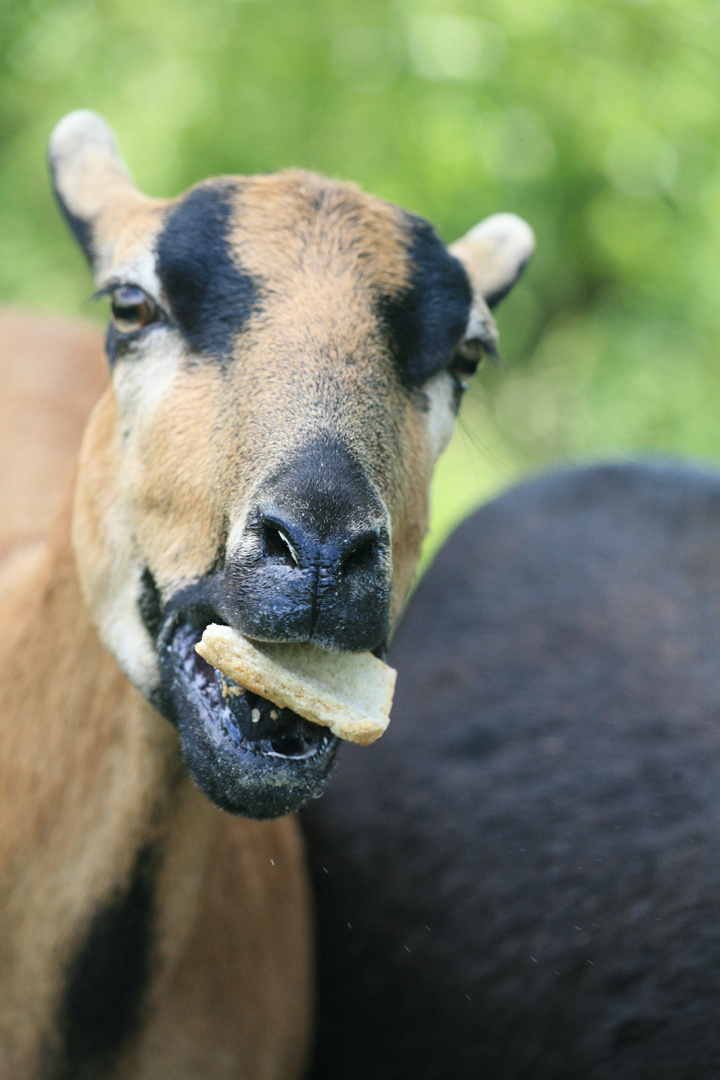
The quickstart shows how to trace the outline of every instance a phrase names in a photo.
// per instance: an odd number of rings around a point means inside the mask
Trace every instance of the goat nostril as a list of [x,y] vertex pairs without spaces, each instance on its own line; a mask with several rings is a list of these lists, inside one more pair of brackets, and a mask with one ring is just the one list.
[[266,556],[274,558],[294,567],[299,566],[299,559],[294,546],[282,526],[275,522],[266,519],[262,524],[262,539]]
[[317,535],[318,530],[287,522],[278,514],[262,513],[256,520],[254,527],[259,538],[261,558],[276,566],[281,566],[304,571],[312,568],[317,564],[323,567],[326,575],[348,577],[365,571],[372,572],[378,568],[380,552],[387,541],[387,535],[383,529],[368,528],[353,535],[351,531],[339,528],[337,536],[323,537]]
[[346,574],[372,567],[376,561],[378,549],[378,535],[374,532],[369,532],[357,538],[350,549],[344,556],[341,566],[341,573]]

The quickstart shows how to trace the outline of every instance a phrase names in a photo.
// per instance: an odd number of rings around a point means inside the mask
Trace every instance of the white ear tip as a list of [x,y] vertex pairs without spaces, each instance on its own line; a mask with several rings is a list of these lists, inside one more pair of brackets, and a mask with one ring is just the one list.
[[51,133],[48,150],[51,161],[69,157],[89,146],[105,150],[114,157],[119,156],[112,131],[106,121],[98,114],[90,110],[77,110],[63,117],[57,124]]
[[533,230],[524,219],[512,213],[497,213],[485,219],[473,228],[468,235],[468,239],[487,241],[500,248],[506,249],[511,248],[516,252],[521,253],[526,261],[535,251],[535,236]]

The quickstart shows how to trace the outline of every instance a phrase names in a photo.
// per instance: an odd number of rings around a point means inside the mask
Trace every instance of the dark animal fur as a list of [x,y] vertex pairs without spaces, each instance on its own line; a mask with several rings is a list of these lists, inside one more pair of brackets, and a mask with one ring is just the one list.
[[408,250],[411,268],[409,287],[398,296],[384,296],[380,304],[380,314],[389,332],[394,358],[405,386],[416,387],[441,370],[460,341],[467,326],[472,298],[472,294],[467,275],[460,262],[448,252],[428,222],[407,213],[405,219],[410,240]]
[[392,724],[376,751],[344,747],[334,784],[304,815],[316,892],[320,983],[319,1030],[313,1078],[445,1080],[709,1080],[720,1075],[720,616],[720,476],[673,464],[631,464],[569,471],[526,483],[480,511],[456,532],[417,591],[390,653],[400,673]]
[[226,180],[208,183],[192,190],[172,208],[157,242],[157,271],[168,295],[172,313],[185,338],[196,352],[210,355],[221,361],[229,361],[238,334],[251,314],[258,309],[261,289],[253,277],[239,269],[230,238],[233,222],[233,198],[238,186],[235,182]]
[[137,1026],[150,974],[153,904],[156,859],[151,847],[139,850],[130,882],[125,889],[118,889],[93,916],[85,938],[70,964],[58,1017],[60,1049],[56,1059],[46,1073],[48,1080],[89,1080],[108,1075],[116,1057]]

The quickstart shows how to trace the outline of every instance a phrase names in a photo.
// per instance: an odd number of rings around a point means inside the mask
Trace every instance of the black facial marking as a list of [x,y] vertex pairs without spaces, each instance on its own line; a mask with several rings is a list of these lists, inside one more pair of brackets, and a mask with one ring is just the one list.
[[137,602],[142,620],[153,641],[157,639],[162,619],[162,606],[159,592],[154,578],[149,568],[145,567],[140,578],[141,590]]
[[380,316],[390,335],[391,347],[404,384],[408,387],[417,387],[446,365],[466,329],[472,298],[471,287],[464,269],[458,260],[449,253],[429,223],[408,213],[406,217],[410,239],[408,252],[412,268],[412,279],[407,289],[399,296],[384,296],[380,302]]
[[91,267],[94,259],[93,238],[93,231],[89,221],[79,217],[72,212],[60,194],[56,182],[57,169],[53,160],[49,158],[48,163],[53,190],[55,197],[62,214],[65,219],[72,234],[79,245]]
[[[143,623],[156,648],[165,614],[160,594],[154,578],[149,568],[145,566],[140,579],[140,590],[137,601],[138,609]],[[174,709],[170,691],[162,680],[145,692],[146,696],[151,705],[165,717],[175,722]]]
[[117,891],[93,916],[85,938],[68,969],[58,1016],[59,1050],[52,1065],[45,1073],[47,1080],[88,1080],[107,1075],[127,1040],[138,1024],[145,990],[149,981],[155,884],[157,865],[156,853],[149,845],[138,852],[133,872],[126,887]]
[[241,271],[231,257],[228,236],[232,223],[232,195],[237,186],[230,181],[200,186],[190,192],[169,214],[157,245],[156,269],[168,297],[172,315],[186,339],[195,351],[210,355],[222,361],[229,359],[234,341],[250,314],[259,307],[260,289],[257,281]]

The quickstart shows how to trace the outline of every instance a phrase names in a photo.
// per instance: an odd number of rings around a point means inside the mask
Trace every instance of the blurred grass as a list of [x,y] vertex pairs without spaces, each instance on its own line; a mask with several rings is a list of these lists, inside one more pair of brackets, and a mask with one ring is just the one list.
[[438,469],[430,551],[452,523],[483,499],[533,468],[564,459],[656,450],[719,458],[720,226],[720,4],[715,0],[260,0],[0,0],[0,299],[70,312],[79,311],[91,287],[82,261],[65,232],[49,194],[44,161],[46,138],[59,116],[76,107],[93,107],[109,118],[140,186],[153,195],[170,195],[212,173],[269,171],[295,164],[345,178],[430,218],[449,242],[489,212],[511,209],[530,220],[538,236],[538,254],[524,280],[498,313],[505,368],[481,372],[467,399],[456,438]]

